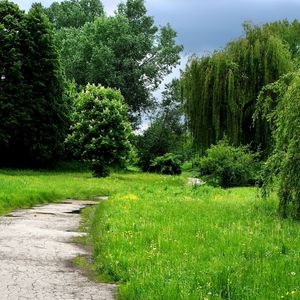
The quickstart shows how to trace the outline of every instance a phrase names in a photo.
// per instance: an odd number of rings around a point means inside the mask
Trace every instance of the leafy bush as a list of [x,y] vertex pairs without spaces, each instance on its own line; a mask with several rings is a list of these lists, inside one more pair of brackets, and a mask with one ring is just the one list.
[[157,157],[153,160],[150,166],[150,171],[170,175],[177,175],[181,174],[181,163],[179,158],[177,155],[170,153],[166,153],[165,155]]
[[256,159],[257,155],[250,152],[247,146],[234,147],[230,145],[227,140],[222,140],[216,145],[211,146],[211,148],[206,151],[206,156],[200,158],[198,163],[200,174],[206,176],[206,180],[211,183],[215,183],[223,187],[228,187],[249,185],[254,184],[258,177],[260,166]]
[[72,133],[68,136],[67,143],[72,146],[74,152],[78,154],[86,161],[90,162],[94,176],[99,177],[104,177],[109,175],[109,166],[117,164],[123,165],[130,157],[132,153],[132,147],[129,141],[132,131],[128,118],[126,105],[123,102],[123,97],[119,91],[109,88],[105,88],[101,86],[87,85],[85,90],[78,94],[76,110],[74,114],[74,125],[71,127]]

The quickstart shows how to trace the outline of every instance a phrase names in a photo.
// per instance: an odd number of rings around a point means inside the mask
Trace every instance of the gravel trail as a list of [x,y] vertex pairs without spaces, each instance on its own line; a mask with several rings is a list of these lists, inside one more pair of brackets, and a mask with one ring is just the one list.
[[72,243],[72,239],[85,233],[76,232],[80,224],[79,210],[97,202],[68,200],[61,203],[56,203],[25,210],[20,210],[0,218],[0,300],[38,299],[43,300],[70,299],[109,300],[114,299],[116,285],[96,283],[91,281],[83,275],[81,271],[72,266],[72,259],[80,254],[84,255],[88,254],[86,250]]

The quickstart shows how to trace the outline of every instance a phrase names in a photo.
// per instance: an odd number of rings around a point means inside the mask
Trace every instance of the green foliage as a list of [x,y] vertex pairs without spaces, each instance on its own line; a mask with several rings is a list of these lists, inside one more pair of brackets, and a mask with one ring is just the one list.
[[[215,52],[210,56],[199,58],[192,57],[182,77],[186,102],[186,109],[189,127],[194,138],[194,142],[197,149],[202,152],[212,144],[214,144],[226,134],[231,142],[236,145],[243,144],[250,144],[253,149],[261,148],[265,150],[269,142],[270,132],[268,125],[264,120],[258,118],[253,126],[252,117],[255,109],[256,99],[262,87],[279,79],[281,75],[293,70],[292,54],[286,41],[282,39],[282,34],[275,27],[271,30],[268,26],[257,27],[244,23],[245,36],[229,43],[224,50]],[[284,25],[281,29],[285,32],[291,27]]]
[[0,132],[0,146],[2,157],[5,149],[8,149],[11,142],[13,133],[11,128],[18,124],[18,110],[16,110],[23,97],[22,91],[23,87],[22,82],[23,76],[21,67],[23,59],[21,50],[23,42],[20,38],[20,32],[25,31],[26,30],[24,22],[25,15],[18,7],[16,4],[6,1],[2,1],[0,4],[0,38],[1,42],[0,47],[0,74],[1,78],[0,83],[0,117],[1,121]]
[[76,83],[83,85],[90,83],[100,84],[104,86],[119,88],[128,105],[132,120],[139,120],[139,114],[154,105],[151,91],[157,87],[165,76],[171,72],[172,68],[178,64],[179,54],[183,48],[175,43],[176,32],[168,25],[159,29],[155,26],[153,18],[146,15],[146,9],[142,0],[129,0],[125,3],[120,4],[116,16],[110,17],[102,16],[90,23],[86,23],[82,28],[71,28],[58,31],[57,36],[61,49],[61,54],[67,78],[75,79]]
[[287,75],[283,77],[277,82],[272,85],[267,86],[261,93],[258,104],[264,102],[264,106],[259,105],[257,108],[257,114],[261,114],[269,122],[272,129],[272,136],[274,145],[272,154],[268,160],[265,167],[264,186],[266,191],[271,187],[274,179],[279,180],[279,188],[278,192],[280,201],[279,206],[279,211],[283,217],[292,217],[300,220],[300,187],[299,183],[300,177],[300,160],[299,156],[300,150],[300,130],[299,126],[300,122],[300,74],[298,70],[296,73]]
[[163,174],[170,175],[177,175],[181,174],[181,162],[178,156],[172,153],[166,153],[165,155],[157,157],[151,162],[150,167],[150,171]]
[[168,152],[172,145],[172,141],[170,138],[169,134],[165,135],[164,128],[164,124],[162,119],[157,119],[145,130],[143,134],[135,137],[134,143],[137,149],[138,153],[139,160],[138,164],[142,169],[144,171],[149,171],[150,166],[151,162],[155,157],[163,155]]
[[103,4],[98,0],[67,0],[60,2],[53,2],[49,8],[44,8],[45,12],[49,18],[50,21],[54,24],[57,29],[73,27],[76,28],[83,26],[85,23],[94,21],[98,17],[104,15]]
[[67,105],[63,97],[64,80],[62,70],[54,40],[54,34],[52,27],[41,6],[37,4],[33,5],[28,14],[22,13],[16,5],[6,1],[0,1],[0,33],[1,37],[0,52],[0,72],[3,79],[0,83],[0,116],[1,120],[0,131],[0,165],[32,166],[48,164],[60,155],[68,126]]
[[164,155],[169,152],[175,153],[181,155],[184,159],[188,159],[191,154],[190,148],[188,142],[188,137],[183,119],[183,112],[180,80],[173,80],[170,84],[166,85],[165,89],[163,93],[163,98],[161,104],[159,105],[158,112],[151,124],[144,133],[136,138],[136,145],[140,159],[139,163],[144,171],[149,171],[151,162],[155,157]]
[[165,85],[165,89],[162,93],[162,101],[158,109],[159,110],[158,115],[164,118],[165,123],[174,134],[178,137],[182,135],[186,130],[184,122],[184,112],[182,96],[182,89],[181,82],[177,79],[173,79],[170,83]]
[[208,149],[206,155],[201,158],[198,163],[200,174],[206,176],[206,181],[225,187],[253,185],[258,178],[260,167],[259,163],[257,161],[257,154],[252,154],[246,146],[234,147],[230,146],[227,140],[221,140],[216,145],[212,145],[210,149]]
[[293,58],[298,62],[299,62],[299,50],[300,38],[299,34],[300,30],[300,23],[299,21],[295,19],[294,21],[290,22],[286,19],[285,20],[273,22],[271,23],[267,23],[263,25],[264,30],[266,30],[270,32],[270,34],[275,34],[279,36],[288,45],[290,53],[291,53]]
[[126,106],[123,102],[123,98],[120,92],[116,90],[93,85],[87,85],[85,90],[78,94],[77,105],[74,115],[74,124],[71,128],[72,132],[67,139],[67,143],[73,145],[74,152],[81,156],[85,160],[90,162],[93,174],[98,177],[104,177],[109,175],[109,167],[113,164],[124,164],[129,157],[132,149],[129,139],[132,133],[130,125],[128,121],[127,110]]

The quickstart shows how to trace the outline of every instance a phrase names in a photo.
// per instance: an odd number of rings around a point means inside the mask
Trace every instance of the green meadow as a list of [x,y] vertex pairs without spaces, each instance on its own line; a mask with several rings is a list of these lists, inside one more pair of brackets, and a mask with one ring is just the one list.
[[115,282],[119,284],[118,299],[300,299],[300,251],[299,222],[281,219],[276,212],[277,200],[275,196],[262,200],[257,188],[244,188],[224,189],[205,186],[195,188],[186,184],[186,176],[166,176],[134,172],[124,173],[115,173],[109,178],[95,179],[87,172],[60,172],[1,170],[0,175],[0,205],[2,213],[21,207],[68,198],[82,199],[89,198],[93,195],[110,195],[109,200],[87,210],[85,214],[88,232],[87,241],[93,248],[93,268],[101,281]]
[[2,214],[18,208],[30,207],[37,204],[61,200],[68,198],[79,199],[89,198],[91,195],[106,194],[114,189],[109,189],[100,184],[99,180],[95,179],[87,172],[70,172],[34,171],[28,170],[24,171],[14,170],[0,170],[0,214]]

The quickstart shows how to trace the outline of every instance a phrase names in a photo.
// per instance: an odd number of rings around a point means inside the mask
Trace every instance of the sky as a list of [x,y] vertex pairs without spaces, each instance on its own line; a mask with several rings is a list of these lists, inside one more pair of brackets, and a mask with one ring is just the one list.
[[[169,22],[178,34],[177,41],[185,46],[183,56],[189,55],[193,53],[204,54],[212,52],[213,50],[223,48],[228,41],[238,37],[242,34],[242,23],[246,20],[258,24],[287,18],[289,21],[300,17],[300,0],[146,0],[145,3],[148,10],[148,14],[154,17],[156,24],[163,25]],[[107,14],[112,14],[120,0],[101,0],[104,6]],[[27,10],[34,1],[28,0],[13,0],[13,2],[18,3],[21,8]],[[45,6],[49,6],[54,0],[36,0]]]
[[[243,21],[249,21],[255,24],[261,24],[278,20],[287,19],[291,21],[295,19],[300,19],[300,0],[145,0],[149,15],[153,16],[157,25],[163,25],[170,23],[171,27],[177,32],[177,42],[184,46],[184,50],[182,54],[181,64],[166,78],[160,88],[155,94],[158,99],[165,83],[175,77],[179,77],[180,69],[184,69],[186,63],[189,55],[193,54],[202,55],[211,53],[215,50],[222,49],[228,41],[239,37],[243,34],[242,25]],[[54,1],[51,0],[12,0],[16,3],[24,10],[28,10],[33,2],[40,2],[47,7]],[[105,10],[108,15],[112,15],[117,5],[122,0],[102,0]]]

